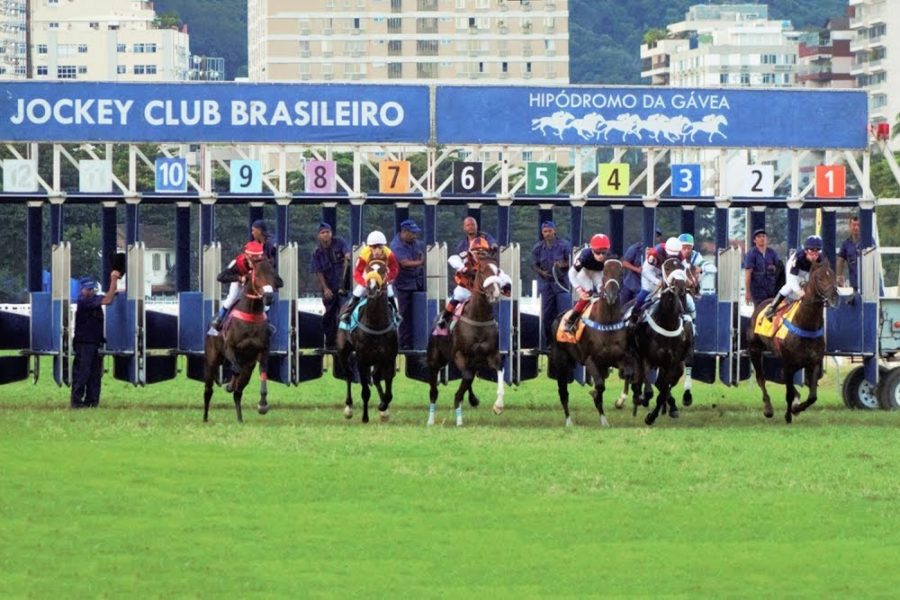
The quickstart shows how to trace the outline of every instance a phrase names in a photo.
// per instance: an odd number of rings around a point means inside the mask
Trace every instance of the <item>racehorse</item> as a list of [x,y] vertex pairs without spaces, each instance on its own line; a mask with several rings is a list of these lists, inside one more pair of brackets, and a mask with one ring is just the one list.
[[353,417],[352,382],[352,362],[354,358],[358,370],[363,402],[363,423],[369,423],[368,405],[371,396],[370,379],[379,395],[378,411],[382,422],[389,421],[389,406],[392,400],[392,384],[395,373],[395,363],[398,350],[398,336],[387,293],[387,264],[380,260],[370,260],[363,275],[367,289],[367,301],[359,310],[359,319],[355,328],[350,331],[339,329],[336,337],[337,357],[347,378],[344,415],[348,420]]
[[612,366],[624,372],[630,368],[626,324],[623,318],[624,311],[619,301],[623,265],[619,260],[609,259],[604,262],[602,294],[590,306],[582,320],[584,328],[580,339],[574,343],[559,342],[555,335],[565,314],[556,318],[551,329],[554,334],[550,339],[548,374],[556,379],[559,397],[565,414],[567,427],[572,425],[569,409],[568,382],[576,363],[584,364],[595,386],[591,393],[600,417],[601,426],[605,427],[609,425],[604,413],[602,399],[609,370]]
[[[652,425],[662,410],[666,407],[671,418],[678,418],[678,410],[671,392],[684,372],[685,364],[692,364],[693,327],[685,324],[683,319],[687,277],[678,259],[669,258],[663,265],[662,270],[665,284],[655,304],[646,309],[644,318],[635,326],[632,335],[632,348],[635,355],[635,381],[642,383],[653,368],[658,370],[655,385],[658,391],[656,406],[645,418],[646,425]],[[650,398],[645,394],[645,403]],[[634,404],[639,403],[637,396]]]
[[[838,298],[835,274],[826,260],[813,265],[796,313],[783,323],[789,331],[782,341],[777,336],[767,337],[757,334],[754,325],[760,312],[770,306],[771,300],[760,302],[749,322],[747,331],[748,349],[756,375],[756,381],[763,393],[764,415],[771,419],[774,414],[770,399],[765,385],[766,381],[763,369],[763,352],[769,350],[781,359],[786,389],[787,409],[785,415],[786,423],[792,423],[792,416],[800,413],[817,401],[817,386],[825,350],[824,331],[824,305],[836,306]],[[804,370],[806,384],[810,387],[807,401],[799,402],[800,397],[794,385],[794,376],[800,369]]]
[[456,392],[454,405],[457,426],[462,426],[462,398],[468,392],[470,405],[474,407],[480,403],[472,390],[473,381],[479,369],[489,368],[497,371],[497,397],[493,407],[494,413],[499,415],[503,411],[504,382],[499,349],[499,328],[493,314],[493,306],[505,292],[501,287],[500,270],[495,259],[485,256],[479,260],[474,280],[471,299],[465,304],[460,317],[450,335],[431,335],[427,347],[427,362],[429,369],[430,399],[428,425],[434,425],[438,395],[438,378],[441,370],[452,361],[461,374],[461,382]]
[[241,402],[243,391],[249,381],[255,365],[259,364],[260,387],[259,414],[268,413],[267,392],[267,369],[269,353],[270,331],[264,307],[271,305],[275,291],[282,283],[270,261],[263,259],[255,263],[243,286],[240,298],[231,311],[229,319],[221,334],[205,336],[204,422],[208,421],[208,414],[214,383],[220,366],[228,359],[231,366],[232,379],[225,389],[232,392],[238,421],[242,422]]

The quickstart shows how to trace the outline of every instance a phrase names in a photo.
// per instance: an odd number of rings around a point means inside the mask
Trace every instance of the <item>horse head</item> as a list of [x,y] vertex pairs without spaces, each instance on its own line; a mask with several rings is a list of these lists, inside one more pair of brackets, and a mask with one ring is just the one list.
[[822,302],[831,307],[837,306],[838,302],[838,292],[836,278],[835,274],[827,260],[823,259],[822,261],[813,263],[805,290],[803,301],[816,302]]
[[485,256],[478,259],[478,263],[474,283],[474,291],[478,292],[484,295],[490,303],[496,303],[504,292],[504,285],[500,275],[500,270],[496,261],[492,258]]
[[366,282],[367,292],[370,299],[376,298],[382,294],[386,288],[386,284],[388,272],[387,264],[382,260],[374,259],[369,261],[363,274],[363,278]]
[[245,287],[245,295],[250,298],[257,299],[262,299],[266,306],[270,306],[273,301],[276,288],[281,287],[279,278],[271,262],[267,259],[262,259],[254,262],[248,283]]
[[608,259],[604,261],[603,276],[603,296],[608,305],[617,305],[619,294],[621,287],[621,281],[623,273],[623,267],[622,262],[617,259]]

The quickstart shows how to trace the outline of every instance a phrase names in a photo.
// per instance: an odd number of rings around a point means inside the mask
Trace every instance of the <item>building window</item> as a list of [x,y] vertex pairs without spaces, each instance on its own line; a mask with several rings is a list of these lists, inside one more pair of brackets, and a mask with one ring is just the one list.
[[478,72],[481,73],[485,73],[485,69],[484,62],[479,62],[478,65]]
[[59,1],[60,0],[48,0],[48,5],[58,5]]
[[749,73],[742,73],[740,76],[740,81],[741,85],[749,85],[750,83],[750,77]]
[[150,75],[154,75],[157,74],[157,65],[146,65],[146,74]]
[[401,18],[392,18],[387,19],[388,33],[402,33],[402,22]]
[[38,54],[47,54],[48,52],[48,46],[45,44],[38,44],[37,48],[38,52]]
[[388,63],[388,79],[402,79],[402,63]]
[[143,75],[145,72],[145,66],[143,65],[134,65],[133,68],[133,74],[138,75]]
[[59,23],[57,22],[48,22],[47,27],[49,29],[54,30],[59,29]]
[[525,72],[528,73],[532,73],[532,63],[530,62],[526,62],[525,65]]
[[76,79],[77,75],[77,68],[74,66],[57,66],[57,79]]
[[79,44],[78,47],[78,53],[82,53],[83,54],[88,52],[88,48],[87,44]]
[[15,70],[15,74],[18,76],[25,76],[26,74],[26,67],[23,65],[19,66],[16,66]]
[[45,65],[39,65],[41,66],[37,66],[37,75],[40,76],[47,76],[48,74],[48,67]]
[[509,71],[508,66],[508,62],[502,62],[501,65],[501,72],[504,73],[508,73]]
[[727,73],[721,73],[719,77],[719,83],[723,85],[727,85],[729,80],[729,77]]
[[771,85],[775,83],[775,75],[772,73],[764,73],[762,76],[762,83]]
[[136,43],[134,44],[133,45],[133,50],[131,50],[135,53],[144,53],[145,51],[145,45],[142,43]]
[[118,43],[117,46],[117,52],[120,53],[126,53],[127,51],[127,45],[124,43]]
[[398,40],[390,40],[388,43],[388,56],[398,56],[402,55],[402,41]]
[[359,30],[360,28],[360,18],[354,18],[353,21],[353,29]]
[[125,65],[117,65],[117,74],[126,74],[127,72],[127,66]]
[[157,44],[155,43],[147,43],[143,46],[145,46],[145,52],[148,53],[156,53],[157,51]]

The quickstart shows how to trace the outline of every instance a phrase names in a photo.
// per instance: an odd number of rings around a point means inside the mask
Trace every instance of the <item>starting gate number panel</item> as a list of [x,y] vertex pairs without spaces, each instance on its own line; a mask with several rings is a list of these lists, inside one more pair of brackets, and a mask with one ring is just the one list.
[[844,198],[846,195],[846,171],[844,165],[817,165],[815,172],[815,196],[819,198]]
[[601,163],[599,166],[599,195],[604,196],[624,196],[628,195],[630,188],[630,167],[628,163]]
[[110,160],[79,160],[79,191],[83,193],[112,193],[112,165]]
[[36,192],[38,189],[37,176],[37,165],[35,161],[31,160],[25,160],[5,159],[3,162],[3,190],[6,192]]
[[742,186],[741,195],[749,197],[761,197],[770,198],[774,196],[774,167],[771,165],[749,165],[746,168]]
[[550,162],[528,162],[526,168],[526,193],[530,195],[555,194],[557,189],[557,164]]
[[695,197],[700,195],[701,189],[701,168],[699,164],[673,164],[671,168],[671,195],[674,197]]
[[409,192],[410,186],[410,165],[409,161],[402,160],[398,161],[381,161],[379,165],[380,192],[390,194],[405,194]]
[[453,162],[453,169],[452,187],[453,193],[462,194],[480,194],[483,190],[483,164],[480,162]]
[[305,189],[306,193],[319,194],[333,194],[337,192],[336,177],[336,162],[331,160],[310,160],[306,162],[305,171]]
[[185,193],[187,190],[187,168],[185,159],[176,157],[170,158],[162,157],[155,160],[155,191],[158,193]]
[[262,192],[262,174],[260,161],[252,160],[233,160],[230,164],[230,193],[247,193],[258,194]]

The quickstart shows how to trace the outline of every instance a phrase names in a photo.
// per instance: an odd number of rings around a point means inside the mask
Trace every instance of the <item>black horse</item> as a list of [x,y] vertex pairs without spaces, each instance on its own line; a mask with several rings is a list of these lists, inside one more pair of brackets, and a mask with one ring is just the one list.
[[354,359],[356,364],[362,389],[363,409],[362,422],[369,423],[368,405],[371,396],[370,381],[374,384],[379,396],[378,409],[382,423],[389,420],[389,406],[392,400],[392,384],[395,373],[395,363],[398,350],[398,336],[387,293],[387,279],[388,268],[385,262],[378,260],[371,260],[364,274],[367,286],[367,302],[359,311],[359,321],[355,329],[349,332],[343,329],[338,330],[336,341],[337,347],[337,359],[343,368],[347,381],[344,415],[348,420],[353,417],[352,382],[352,363]]
[[[658,370],[655,385],[658,392],[656,406],[645,418],[646,425],[652,425],[662,410],[667,409],[670,417],[677,418],[679,414],[671,391],[683,374],[686,363],[691,365],[693,342],[693,326],[684,322],[687,276],[676,259],[669,259],[663,265],[664,286],[656,303],[647,309],[644,319],[637,324],[632,333],[632,349],[635,355],[636,382],[647,380],[652,369]],[[635,404],[649,405],[649,385],[643,399],[634,398]]]
[[239,300],[231,310],[229,322],[220,335],[206,335],[205,344],[204,411],[203,420],[207,421],[214,383],[221,365],[227,360],[231,366],[232,377],[226,389],[233,393],[238,422],[242,422],[241,402],[243,391],[249,381],[255,365],[259,363],[260,387],[260,397],[258,408],[260,414],[268,413],[267,392],[267,369],[269,353],[270,333],[265,307],[271,305],[275,291],[282,283],[270,262],[264,259],[255,262],[250,274],[245,280]]
[[[756,381],[763,393],[764,414],[768,419],[774,416],[773,408],[765,385],[766,381],[763,369],[763,351],[770,351],[781,359],[786,390],[786,423],[792,423],[792,416],[800,413],[816,402],[818,380],[820,376],[825,349],[824,334],[824,305],[835,306],[838,300],[836,278],[828,262],[824,261],[814,263],[797,310],[786,324],[788,332],[782,342],[776,337],[766,337],[755,333],[755,324],[761,312],[770,305],[771,300],[761,302],[755,309],[747,329],[747,336],[750,358],[756,373]],[[794,376],[800,369],[804,370],[805,380],[810,389],[808,399],[802,402],[794,384]]]
[[477,406],[479,401],[472,391],[473,380],[479,369],[488,368],[497,371],[497,398],[493,406],[494,414],[500,414],[503,409],[504,382],[499,349],[499,335],[498,324],[493,315],[493,306],[502,295],[508,295],[509,291],[502,283],[497,262],[491,256],[479,259],[472,287],[472,296],[465,306],[459,320],[449,335],[431,335],[427,347],[427,362],[429,369],[430,399],[428,425],[434,425],[436,406],[439,393],[437,385],[440,371],[452,361],[463,377],[456,393],[454,406],[457,426],[462,426],[462,398],[468,391],[470,406]]
[[618,368],[622,373],[631,369],[626,326],[623,316],[624,311],[619,302],[619,295],[623,266],[619,260],[611,259],[604,262],[604,283],[601,296],[592,303],[587,311],[583,333],[576,343],[561,342],[556,339],[556,332],[564,315],[557,317],[552,324],[550,341],[548,374],[557,381],[559,398],[565,414],[567,427],[572,425],[569,408],[568,383],[577,363],[584,365],[594,384],[591,394],[600,417],[601,426],[608,427],[603,407],[603,394],[605,390],[605,381],[611,368]]

